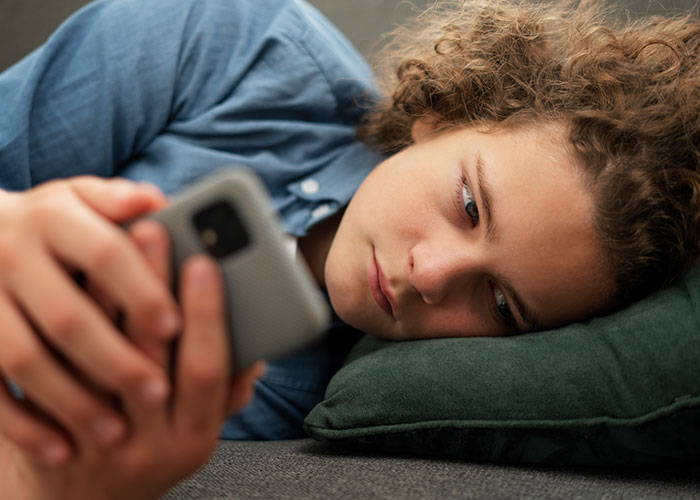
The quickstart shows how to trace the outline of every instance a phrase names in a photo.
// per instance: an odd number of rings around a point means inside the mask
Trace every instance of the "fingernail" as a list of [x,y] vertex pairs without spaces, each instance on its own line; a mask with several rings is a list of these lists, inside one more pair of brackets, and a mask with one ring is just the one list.
[[192,267],[191,272],[191,277],[194,283],[198,288],[205,289],[211,287],[213,282],[212,270],[210,264],[204,258],[200,258]]
[[166,400],[168,393],[168,387],[166,383],[159,379],[152,379],[143,383],[140,390],[140,397],[143,404],[154,407],[162,404]]
[[180,321],[178,315],[171,311],[165,311],[167,312],[162,312],[157,315],[155,321],[155,328],[163,338],[172,338],[179,331],[180,325]]
[[156,258],[161,257],[164,253],[162,246],[159,241],[153,238],[143,238],[145,239],[141,242],[141,246],[145,254],[150,258]]
[[59,465],[69,458],[69,450],[64,444],[58,441],[51,441],[43,445],[41,453],[43,458],[48,465]]
[[99,417],[93,422],[92,429],[95,437],[100,444],[105,445],[111,445],[118,441],[122,436],[124,432],[124,428],[121,422],[115,418],[111,417]]

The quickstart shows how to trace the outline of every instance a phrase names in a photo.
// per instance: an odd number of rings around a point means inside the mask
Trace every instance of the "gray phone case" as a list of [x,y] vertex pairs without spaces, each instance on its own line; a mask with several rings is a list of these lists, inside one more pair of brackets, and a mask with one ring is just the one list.
[[177,272],[186,258],[195,253],[208,253],[193,220],[193,215],[215,202],[226,201],[238,212],[239,221],[248,233],[249,240],[246,246],[227,256],[217,259],[224,279],[227,307],[227,316],[234,372],[239,372],[259,360],[274,360],[305,346],[320,338],[328,326],[330,317],[328,305],[303,262],[294,258],[285,246],[283,231],[270,203],[266,189],[255,173],[246,168],[237,166],[223,169],[179,193],[168,208],[148,216],[164,224],[170,234],[173,269],[173,283],[177,283]]

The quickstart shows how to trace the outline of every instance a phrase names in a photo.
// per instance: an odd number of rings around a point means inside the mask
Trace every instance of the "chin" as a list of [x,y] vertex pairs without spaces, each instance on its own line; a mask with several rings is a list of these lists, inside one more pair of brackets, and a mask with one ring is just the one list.
[[331,304],[335,312],[345,321],[345,316],[353,309],[359,305],[354,297],[358,296],[348,277],[352,275],[348,269],[335,271],[330,270],[327,262],[324,276],[326,288]]
[[362,310],[362,304],[357,300],[349,287],[337,284],[331,279],[327,279],[327,292],[334,312],[346,323],[355,328],[359,328],[358,323],[358,312]]

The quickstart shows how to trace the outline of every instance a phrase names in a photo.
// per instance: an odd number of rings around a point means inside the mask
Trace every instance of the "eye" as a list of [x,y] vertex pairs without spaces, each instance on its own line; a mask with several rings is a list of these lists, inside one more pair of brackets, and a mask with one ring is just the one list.
[[517,323],[511,311],[506,297],[500,289],[492,285],[493,295],[493,305],[495,310],[494,313],[498,320],[500,322],[504,324],[509,328],[517,330]]
[[477,226],[479,219],[479,214],[478,207],[475,201],[473,193],[466,181],[466,179],[462,176],[459,184],[461,200],[461,204],[468,217],[471,219],[473,224]]

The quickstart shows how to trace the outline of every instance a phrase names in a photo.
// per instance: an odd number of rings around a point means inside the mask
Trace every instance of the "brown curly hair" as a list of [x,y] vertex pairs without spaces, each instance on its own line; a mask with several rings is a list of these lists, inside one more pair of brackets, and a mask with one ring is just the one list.
[[444,129],[475,125],[516,126],[523,123],[552,122],[566,126],[569,149],[596,201],[595,228],[616,275],[615,307],[623,305],[671,282],[692,266],[700,254],[700,22],[691,16],[668,18],[653,17],[635,21],[619,19],[593,2],[544,4],[503,0],[471,0],[438,4],[395,32],[380,59],[379,75],[386,68],[383,84],[391,97],[378,103],[358,129],[358,137],[385,153],[393,153],[412,143],[411,127],[418,118],[428,118]]

